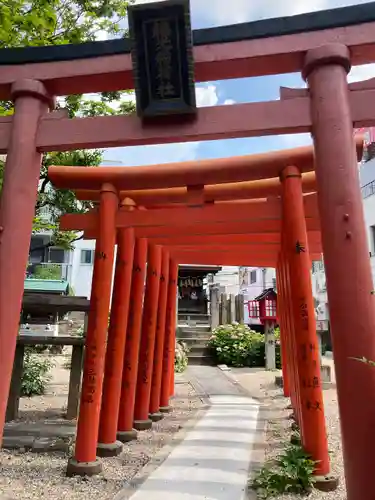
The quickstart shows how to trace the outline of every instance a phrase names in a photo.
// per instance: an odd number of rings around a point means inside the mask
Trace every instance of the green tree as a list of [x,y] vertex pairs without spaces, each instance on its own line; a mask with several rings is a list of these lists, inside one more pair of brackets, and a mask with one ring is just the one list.
[[[127,14],[127,6],[135,0],[1,0],[0,5],[0,49],[31,46],[74,44],[96,40],[105,34],[110,38],[125,37],[127,33],[124,22]],[[38,199],[33,229],[35,233],[43,229],[53,230],[53,236],[50,244],[70,248],[73,241],[78,237],[74,232],[59,232],[58,227],[58,216],[64,213],[85,212],[91,204],[79,202],[71,191],[56,191],[51,188],[47,172],[49,165],[69,165],[96,166],[100,164],[103,158],[103,151],[94,151],[54,152],[45,154],[43,158]],[[134,103],[125,92],[108,92],[97,95],[75,95],[59,98],[57,107],[66,109],[70,118],[103,115],[127,114],[134,111]],[[0,102],[0,116],[13,114],[13,102]],[[0,160],[0,190],[2,185],[4,164]],[[51,219],[46,223],[43,213],[47,209],[51,214]]]

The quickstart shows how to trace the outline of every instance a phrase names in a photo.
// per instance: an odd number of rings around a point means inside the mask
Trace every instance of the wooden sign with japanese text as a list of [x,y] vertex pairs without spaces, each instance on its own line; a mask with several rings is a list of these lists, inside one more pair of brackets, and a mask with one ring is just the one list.
[[196,106],[194,80],[194,65],[192,51],[192,41],[189,0],[171,0],[160,2],[130,6],[128,10],[130,35],[132,42],[132,57],[136,99],[137,115],[142,118],[149,118],[166,115],[191,114],[196,112]]

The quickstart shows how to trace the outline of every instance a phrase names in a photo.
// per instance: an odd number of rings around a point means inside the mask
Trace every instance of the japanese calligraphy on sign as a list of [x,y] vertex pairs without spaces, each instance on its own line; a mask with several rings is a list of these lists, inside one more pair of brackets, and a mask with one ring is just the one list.
[[188,0],[169,0],[164,2],[150,3],[130,6],[128,10],[130,34],[132,41],[132,56],[137,108],[138,115],[143,118],[149,118],[163,115],[180,114],[190,114],[196,111],[193,65],[189,2]]

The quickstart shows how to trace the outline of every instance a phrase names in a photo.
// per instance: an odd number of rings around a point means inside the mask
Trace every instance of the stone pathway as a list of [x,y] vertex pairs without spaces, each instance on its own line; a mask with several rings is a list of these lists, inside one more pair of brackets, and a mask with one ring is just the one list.
[[[209,401],[210,407],[184,438],[172,451],[163,463],[151,473],[132,496],[130,500],[242,500],[247,497],[247,483],[250,469],[255,459],[255,450],[260,438],[259,421],[259,403],[244,393],[240,386],[234,385],[218,368],[202,366],[189,367],[187,376]],[[121,498],[121,494],[116,496],[117,500]]]

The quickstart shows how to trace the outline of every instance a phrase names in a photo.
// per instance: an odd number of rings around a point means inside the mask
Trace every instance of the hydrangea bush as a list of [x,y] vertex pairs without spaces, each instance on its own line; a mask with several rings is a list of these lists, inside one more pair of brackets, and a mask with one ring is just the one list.
[[175,372],[180,373],[181,373],[186,370],[186,369],[188,365],[188,358],[187,353],[188,355],[189,350],[185,343],[180,341],[179,342],[176,338],[175,347],[175,359],[174,368]]
[[[265,340],[264,335],[252,330],[246,325],[234,322],[231,324],[221,325],[214,329],[209,341],[209,346],[215,350],[218,362],[232,366],[239,367],[247,366],[250,367],[260,367],[265,365]],[[275,330],[276,348],[276,363],[280,367],[280,357],[279,334],[278,330]]]

